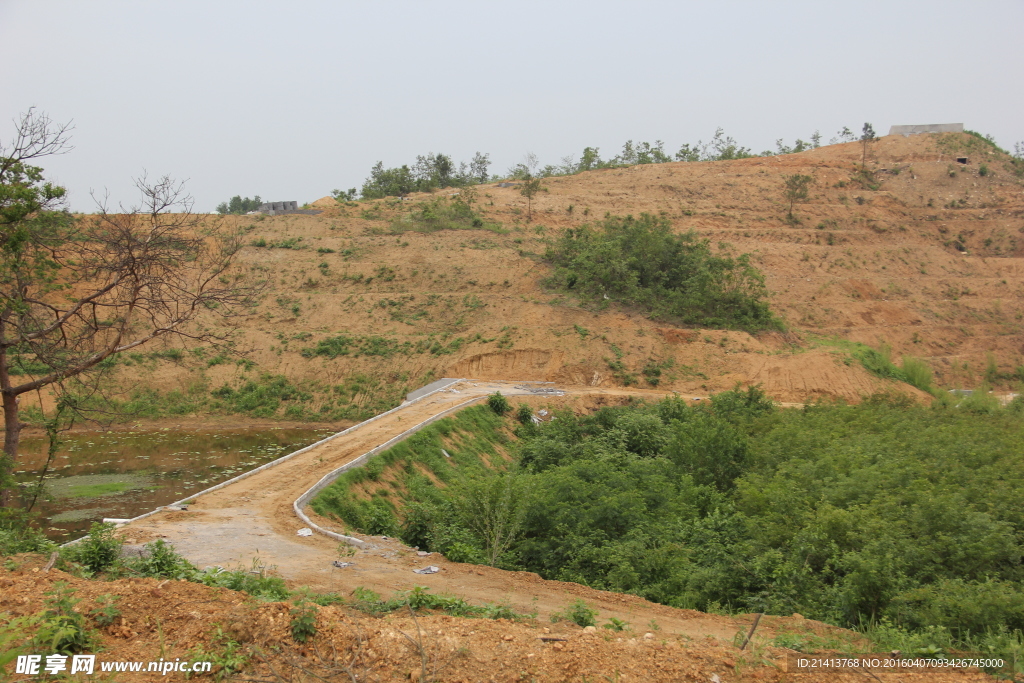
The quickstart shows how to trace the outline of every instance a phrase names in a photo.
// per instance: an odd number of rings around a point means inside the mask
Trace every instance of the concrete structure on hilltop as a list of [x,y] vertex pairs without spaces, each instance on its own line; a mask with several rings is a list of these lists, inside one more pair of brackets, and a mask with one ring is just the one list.
[[295,214],[304,214],[315,215],[321,213],[321,210],[305,210],[299,209],[297,201],[286,201],[282,202],[274,202],[264,203],[260,205],[258,212],[268,215]]
[[900,135],[907,136],[915,134],[928,133],[953,133],[964,132],[964,125],[961,123],[951,123],[947,124],[928,124],[906,125],[895,125],[890,128],[889,135]]

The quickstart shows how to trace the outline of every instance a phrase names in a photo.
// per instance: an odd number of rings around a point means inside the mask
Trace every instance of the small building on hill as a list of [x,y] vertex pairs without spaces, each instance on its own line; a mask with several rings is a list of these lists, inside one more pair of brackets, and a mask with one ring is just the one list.
[[299,209],[297,201],[285,201],[283,202],[270,202],[261,204],[258,210],[259,213],[270,215],[293,214],[306,214],[315,215],[321,213],[321,210]]
[[895,125],[890,128],[889,135],[901,135],[906,136],[925,133],[960,133],[964,132],[964,127],[963,123],[949,123],[947,124],[926,124],[904,125]]

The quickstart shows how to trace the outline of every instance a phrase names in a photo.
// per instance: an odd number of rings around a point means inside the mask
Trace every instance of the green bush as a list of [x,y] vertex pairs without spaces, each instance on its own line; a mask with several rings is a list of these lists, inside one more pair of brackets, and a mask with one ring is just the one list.
[[1019,586],[1007,581],[987,579],[983,581],[967,581],[957,578],[950,579],[946,578],[935,583],[905,591],[893,597],[886,611],[893,621],[911,629],[919,629],[931,626],[940,626],[948,629],[956,636],[963,637],[969,634],[980,634],[992,629],[995,623],[1009,630],[1024,630],[1024,595]]
[[38,528],[32,525],[32,518],[21,510],[10,508],[1,508],[0,513],[0,556],[31,552],[40,553],[49,552],[56,548],[55,544],[47,539],[44,533]]
[[583,599],[577,599],[562,611],[553,613],[551,617],[552,621],[565,620],[570,621],[582,627],[593,626],[597,623],[595,620],[598,614],[598,610],[592,609]]
[[503,416],[511,410],[511,406],[507,399],[498,390],[495,393],[488,396],[487,403],[490,408],[499,416]]
[[121,617],[121,613],[116,604],[119,598],[116,596],[107,594],[97,597],[96,600],[98,607],[92,610],[90,613],[97,625],[103,628],[107,627],[115,623]]
[[263,374],[258,381],[248,380],[236,389],[225,385],[211,392],[212,397],[219,399],[223,406],[235,412],[246,413],[256,417],[274,417],[280,410],[283,402],[295,401],[306,402],[312,399],[311,394],[298,388],[284,375]]
[[654,318],[685,325],[753,331],[782,328],[781,322],[769,311],[763,275],[752,264],[748,254],[733,257],[712,253],[709,240],[700,240],[694,232],[674,234],[668,219],[644,213],[638,218],[608,217],[596,227],[588,225],[565,231],[545,256],[556,268],[549,284],[599,304],[609,299],[640,307]]
[[119,560],[122,542],[114,536],[115,525],[98,523],[94,522],[91,526],[89,535],[73,545],[66,546],[61,550],[62,557],[66,560],[79,564],[92,573],[99,573],[113,566]]
[[197,567],[176,552],[171,545],[166,543],[163,539],[158,539],[145,545],[145,554],[136,560],[126,562],[126,568],[130,571],[142,576],[158,578],[194,580],[198,572]]
[[418,203],[411,211],[399,216],[392,222],[391,229],[395,232],[413,231],[424,232],[435,232],[441,230],[488,230],[494,232],[506,232],[499,225],[485,221],[482,215],[473,209],[471,203],[461,194],[453,198],[436,197],[426,202]]

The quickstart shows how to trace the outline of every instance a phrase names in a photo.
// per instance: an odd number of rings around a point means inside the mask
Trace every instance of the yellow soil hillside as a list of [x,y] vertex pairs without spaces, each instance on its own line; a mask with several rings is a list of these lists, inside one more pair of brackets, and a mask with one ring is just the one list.
[[[991,358],[1006,375],[1022,364],[1024,188],[1002,155],[969,134],[884,137],[870,146],[867,160],[878,187],[872,191],[856,180],[863,147],[856,142],[790,155],[708,163],[676,163],[601,170],[544,180],[546,191],[534,200],[532,222],[526,221],[526,200],[515,187],[477,186],[474,208],[504,230],[395,231],[394,221],[419,203],[457,191],[344,205],[319,199],[323,214],[208,218],[235,222],[253,245],[243,249],[239,271],[269,282],[264,304],[242,320],[238,348],[257,364],[252,368],[188,356],[183,362],[125,368],[121,376],[159,388],[215,387],[264,373],[282,374],[311,388],[313,409],[339,404],[331,388],[362,374],[354,402],[392,400],[432,376],[545,380],[577,385],[614,386],[633,374],[640,386],[650,386],[640,370],[649,362],[674,361],[657,388],[704,395],[743,383],[760,383],[776,400],[802,401],[819,397],[856,398],[894,385],[870,374],[827,340],[836,338],[892,347],[894,354],[926,358],[942,386],[977,387]],[[735,253],[749,252],[766,275],[772,308],[787,322],[789,332],[758,334],[676,328],[615,305],[595,311],[541,285],[550,268],[540,257],[558,232],[605,216],[644,213],[666,214],[677,231],[692,230]],[[360,338],[381,337],[399,346],[375,355],[373,345],[339,358],[307,357],[300,352],[340,333]],[[809,201],[796,206],[799,225],[787,223],[782,178],[797,172],[815,177]],[[625,370],[609,369],[619,353]],[[924,395],[903,384],[900,391]]]

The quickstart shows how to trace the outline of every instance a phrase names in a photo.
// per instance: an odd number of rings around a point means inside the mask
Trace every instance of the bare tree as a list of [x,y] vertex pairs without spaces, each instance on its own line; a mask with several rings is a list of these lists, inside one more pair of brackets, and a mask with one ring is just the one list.
[[97,215],[75,218],[60,206],[65,190],[43,181],[42,170],[25,162],[66,150],[68,126],[58,126],[31,111],[21,119],[12,148],[0,148],[0,396],[4,417],[4,455],[0,469],[0,506],[10,506],[10,473],[18,455],[21,428],[19,396],[48,386],[59,394],[67,390],[66,382],[95,371],[103,360],[166,335],[202,342],[226,342],[228,333],[215,333],[192,324],[201,313],[228,317],[253,300],[257,291],[225,276],[240,245],[237,233],[227,234],[223,222],[206,229],[200,216],[192,213],[192,201],[181,183],[164,176],[152,183],[144,176],[135,182],[142,198],[138,204],[112,213],[102,201]]

